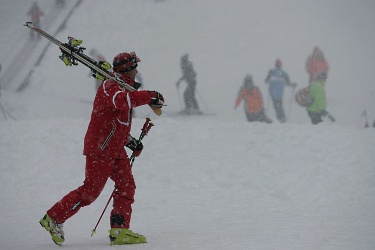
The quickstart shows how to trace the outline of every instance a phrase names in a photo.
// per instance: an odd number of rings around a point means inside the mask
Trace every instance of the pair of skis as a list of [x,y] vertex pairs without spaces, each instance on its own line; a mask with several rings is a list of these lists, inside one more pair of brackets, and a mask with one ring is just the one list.
[[[84,53],[85,48],[80,46],[83,40],[79,40],[72,37],[68,37],[68,43],[63,43],[54,37],[47,33],[31,22],[26,22],[25,26],[29,28],[38,33],[59,47],[62,53],[63,54],[59,56],[67,66],[76,65],[80,62],[93,71],[93,76],[103,80],[105,79],[109,79],[117,81],[123,88],[129,91],[135,91],[136,89],[130,85],[123,81],[117,77],[112,73],[108,71],[110,68],[110,64],[107,62],[98,62],[85,54]],[[150,105],[151,108],[156,115],[160,116],[162,113],[162,108]]]

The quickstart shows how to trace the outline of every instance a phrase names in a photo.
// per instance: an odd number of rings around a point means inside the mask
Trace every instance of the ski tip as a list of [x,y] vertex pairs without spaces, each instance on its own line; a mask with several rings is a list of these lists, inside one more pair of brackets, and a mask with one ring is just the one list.
[[27,22],[23,25],[28,27],[31,28],[35,27],[35,26],[32,22],[28,21],[30,22]]

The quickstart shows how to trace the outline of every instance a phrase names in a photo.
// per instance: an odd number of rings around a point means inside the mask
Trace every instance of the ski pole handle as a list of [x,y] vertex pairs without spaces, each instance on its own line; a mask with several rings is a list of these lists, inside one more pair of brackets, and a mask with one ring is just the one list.
[[[142,131],[139,137],[138,141],[141,142],[145,135],[147,135],[149,131],[154,125],[151,121],[151,119],[147,117],[145,122],[142,128]],[[134,153],[133,152],[130,158],[130,165],[132,168],[133,163],[135,159]]]
[[142,132],[140,138],[141,140],[142,133],[144,137],[148,132],[149,131],[148,127],[151,121],[151,119],[147,117],[145,122],[141,130],[142,130]]

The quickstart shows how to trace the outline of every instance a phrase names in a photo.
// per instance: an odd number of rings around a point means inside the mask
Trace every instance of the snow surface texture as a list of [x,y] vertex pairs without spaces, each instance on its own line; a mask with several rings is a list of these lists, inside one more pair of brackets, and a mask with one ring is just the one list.
[[[94,236],[90,235],[113,188],[110,180],[100,197],[65,223],[66,249],[110,249],[117,248],[148,249],[304,249],[375,250],[375,154],[375,128],[363,129],[365,122],[362,112],[366,109],[371,125],[375,117],[373,70],[375,63],[375,34],[374,21],[375,1],[257,1],[239,0],[145,1],[113,1],[85,1],[77,8],[57,38],[64,41],[68,35],[82,39],[88,50],[95,48],[110,59],[119,52],[135,50],[142,60],[139,66],[146,89],[157,90],[164,94],[168,105],[161,117],[154,116],[148,107],[137,109],[131,134],[138,136],[145,117],[150,116],[155,125],[144,140],[145,150],[133,165],[137,189],[131,228],[147,236],[148,244],[110,248],[107,231],[109,227],[108,209]],[[46,45],[38,43],[17,72],[18,76],[2,85],[0,104],[18,120],[0,115],[0,167],[1,171],[0,236],[0,249],[58,249],[38,222],[48,208],[69,191],[81,185],[84,175],[83,139],[90,115],[95,83],[84,66],[66,67],[57,57],[60,51],[54,46],[49,47],[43,60],[34,70],[28,87],[21,92],[16,91]],[[311,125],[305,111],[292,102],[288,123],[282,124],[246,123],[242,109],[233,110],[235,97],[246,74],[252,74],[255,82],[262,90],[269,116],[274,120],[274,112],[269,102],[264,78],[278,56],[282,59],[284,68],[300,87],[307,86],[307,75],[304,70],[305,61],[315,45],[322,47],[331,68],[327,84],[328,110],[338,119],[334,124],[327,120],[317,126]],[[29,37],[29,30],[23,26],[31,1],[0,0],[0,12],[2,80],[9,66]],[[214,116],[172,117],[167,114],[181,109],[181,95],[184,88],[176,89],[175,83],[181,74],[179,60],[183,53],[189,53],[198,74],[198,101],[203,111],[218,114]],[[76,1],[68,1],[68,5],[47,28],[53,34]],[[39,4],[46,14],[53,7],[54,1],[40,0]],[[286,89],[284,104],[288,112],[291,89]]]

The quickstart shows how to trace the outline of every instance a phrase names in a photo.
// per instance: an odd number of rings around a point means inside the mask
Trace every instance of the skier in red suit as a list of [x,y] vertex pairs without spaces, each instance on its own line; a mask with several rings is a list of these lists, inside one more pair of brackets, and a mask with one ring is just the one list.
[[[60,246],[64,241],[64,233],[61,225],[68,219],[78,212],[81,208],[90,204],[99,196],[109,178],[113,180],[115,185],[115,190],[113,194],[113,207],[110,217],[110,223],[111,227],[110,234],[111,245],[118,244],[125,244],[146,243],[146,238],[129,230],[135,191],[136,187],[132,173],[129,158],[124,147],[130,148],[135,156],[139,156],[143,148],[142,143],[130,135],[132,120],[132,112],[133,108],[144,105],[159,106],[163,105],[164,99],[162,95],[156,91],[138,90],[130,92],[123,88],[117,81],[109,79],[102,82],[97,91],[90,120],[84,141],[84,148],[83,153],[86,157],[86,165],[85,178],[83,185],[72,191],[51,207],[40,221],[41,225],[50,233],[54,242]],[[134,52],[118,54],[113,61],[113,70],[117,77],[137,89],[141,86],[134,80],[137,73],[137,66],[140,61]]]

